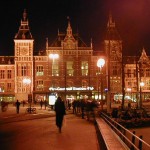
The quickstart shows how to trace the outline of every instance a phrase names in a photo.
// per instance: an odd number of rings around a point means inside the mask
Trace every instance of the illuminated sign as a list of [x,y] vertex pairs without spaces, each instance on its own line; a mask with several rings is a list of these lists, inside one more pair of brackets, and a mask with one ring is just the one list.
[[58,87],[56,88],[50,87],[49,90],[52,91],[63,91],[68,90],[66,91],[77,90],[93,90],[95,88],[91,87],[85,87],[87,88],[81,87],[69,87],[65,89],[66,88],[62,88]]
[[49,95],[49,105],[54,105],[56,101],[56,96],[54,95]]

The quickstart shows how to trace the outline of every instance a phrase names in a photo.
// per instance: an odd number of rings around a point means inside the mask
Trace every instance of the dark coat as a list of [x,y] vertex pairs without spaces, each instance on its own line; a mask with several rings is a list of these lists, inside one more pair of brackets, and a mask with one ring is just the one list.
[[16,110],[18,114],[19,112],[20,102],[17,100],[16,105]]
[[60,129],[62,126],[63,118],[66,113],[65,109],[65,105],[61,98],[59,97],[58,97],[55,103],[55,107],[56,117],[56,124]]

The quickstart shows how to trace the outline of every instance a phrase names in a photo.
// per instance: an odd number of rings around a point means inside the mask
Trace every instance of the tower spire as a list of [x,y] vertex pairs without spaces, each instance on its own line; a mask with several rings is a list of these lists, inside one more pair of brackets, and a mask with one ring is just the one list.
[[68,23],[67,32],[67,36],[70,37],[72,36],[72,30],[70,22],[70,17],[68,15],[67,20],[68,18]]
[[26,9],[24,9],[23,16],[23,18],[21,20],[21,26],[20,24],[19,30],[15,37],[15,39],[32,39],[32,35],[29,28],[29,23],[28,22]]
[[26,21],[27,17],[26,9],[24,9],[23,16],[23,21]]
[[91,50],[93,48],[93,44],[92,39],[91,37]]
[[112,15],[111,11],[110,13],[109,11],[109,17],[107,27],[110,28],[111,27],[115,27],[115,22],[113,22]]
[[116,28],[115,21],[113,21],[112,13],[110,12],[109,11],[109,16],[107,26],[106,40],[121,40],[120,36]]
[[46,39],[46,49],[48,49],[48,36]]

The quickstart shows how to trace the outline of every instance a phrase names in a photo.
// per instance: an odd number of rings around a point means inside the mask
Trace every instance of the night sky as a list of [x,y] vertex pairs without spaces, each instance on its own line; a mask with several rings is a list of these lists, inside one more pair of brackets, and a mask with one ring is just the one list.
[[88,46],[92,37],[94,50],[101,50],[101,46],[102,40],[106,31],[107,24],[109,12],[111,11],[114,20],[115,20],[117,28],[123,41],[123,50],[126,55],[135,55],[139,54],[144,47],[148,55],[150,55],[150,0],[41,0],[2,0],[0,7],[0,44],[0,55],[14,55],[14,36],[18,31],[22,17],[24,9],[28,10],[27,11],[30,29],[30,30],[35,41],[34,44],[34,51],[45,50],[45,43],[47,36],[51,44],[56,37],[58,29],[62,32],[66,32],[67,22],[67,16],[70,16],[71,25],[74,33],[78,32],[83,40]]

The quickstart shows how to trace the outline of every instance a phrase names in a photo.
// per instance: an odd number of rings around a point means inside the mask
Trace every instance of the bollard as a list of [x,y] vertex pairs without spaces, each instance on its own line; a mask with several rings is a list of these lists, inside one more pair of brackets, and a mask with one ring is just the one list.
[[[135,146],[135,138],[134,134],[135,136],[135,131],[133,131],[134,136],[133,134],[132,138],[132,142]],[[134,146],[132,144],[131,149],[132,150],[134,150]]]
[[[139,140],[139,150],[142,150],[142,142],[143,141]],[[143,139],[143,136],[141,135],[138,137],[141,139]]]

